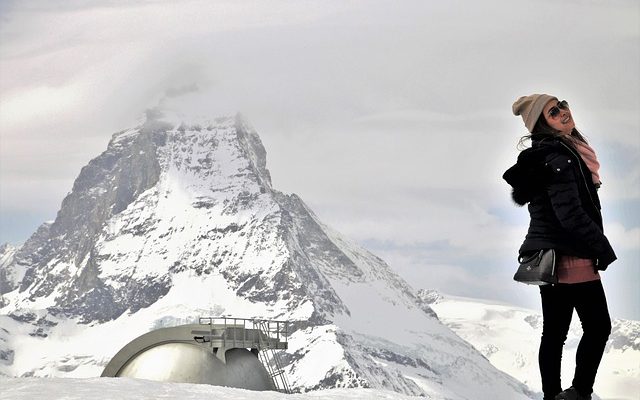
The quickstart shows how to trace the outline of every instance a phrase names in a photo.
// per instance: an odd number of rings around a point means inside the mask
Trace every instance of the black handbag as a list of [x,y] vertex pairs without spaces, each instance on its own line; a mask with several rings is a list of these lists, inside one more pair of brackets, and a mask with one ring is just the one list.
[[556,268],[556,255],[554,249],[544,249],[533,253],[521,254],[518,258],[519,266],[513,278],[516,281],[527,284],[536,285],[557,284],[558,280]]

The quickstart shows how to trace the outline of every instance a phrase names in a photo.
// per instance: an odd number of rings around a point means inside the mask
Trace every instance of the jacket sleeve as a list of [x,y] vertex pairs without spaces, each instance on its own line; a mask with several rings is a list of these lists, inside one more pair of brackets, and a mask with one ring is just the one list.
[[584,243],[593,250],[593,256],[596,260],[597,268],[603,270],[617,258],[608,240],[599,226],[587,213],[584,208],[592,205],[582,203],[580,196],[578,184],[578,178],[571,163],[576,162],[568,156],[561,154],[554,154],[547,158],[546,166],[551,169],[550,182],[547,188],[547,192],[555,214],[562,227],[577,240]]

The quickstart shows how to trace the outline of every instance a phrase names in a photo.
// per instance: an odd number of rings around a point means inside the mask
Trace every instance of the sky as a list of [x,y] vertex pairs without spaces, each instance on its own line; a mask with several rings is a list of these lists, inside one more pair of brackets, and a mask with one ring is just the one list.
[[511,106],[518,96],[545,92],[569,101],[577,126],[595,148],[602,165],[600,190],[606,232],[619,258],[602,276],[613,317],[640,319],[640,89],[640,3],[634,0],[550,0],[348,1],[68,1],[64,2],[3,0],[0,4],[0,242],[23,243],[43,221],[52,220],[82,167],[105,150],[112,133],[138,125],[146,110],[157,106],[213,116],[241,112],[257,130],[267,150],[267,164],[276,190],[300,195],[322,221],[384,259],[416,289],[436,289],[449,294],[492,299],[539,309],[537,289],[512,282],[517,252],[528,226],[527,210],[514,206],[501,173],[516,161],[518,139],[527,133],[520,118],[512,115]]

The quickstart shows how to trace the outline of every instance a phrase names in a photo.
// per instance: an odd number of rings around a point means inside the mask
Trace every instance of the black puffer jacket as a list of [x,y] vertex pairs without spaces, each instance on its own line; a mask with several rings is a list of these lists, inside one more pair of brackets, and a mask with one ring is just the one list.
[[520,253],[542,249],[553,248],[561,254],[593,259],[597,269],[604,270],[617,258],[608,240],[604,234],[598,194],[587,166],[575,149],[558,138],[546,137],[533,137],[532,147],[521,152],[516,163],[504,173],[503,178],[513,187],[512,198],[520,206],[530,203],[528,207],[531,219],[527,235],[520,249]]

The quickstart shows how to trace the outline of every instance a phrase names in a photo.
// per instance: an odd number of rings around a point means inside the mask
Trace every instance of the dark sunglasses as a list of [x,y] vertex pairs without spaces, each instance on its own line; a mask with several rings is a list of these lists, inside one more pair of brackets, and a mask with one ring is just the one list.
[[562,100],[557,103],[557,105],[549,109],[548,113],[551,118],[555,117],[560,113],[560,109],[568,109],[569,107],[568,103],[566,100]]

